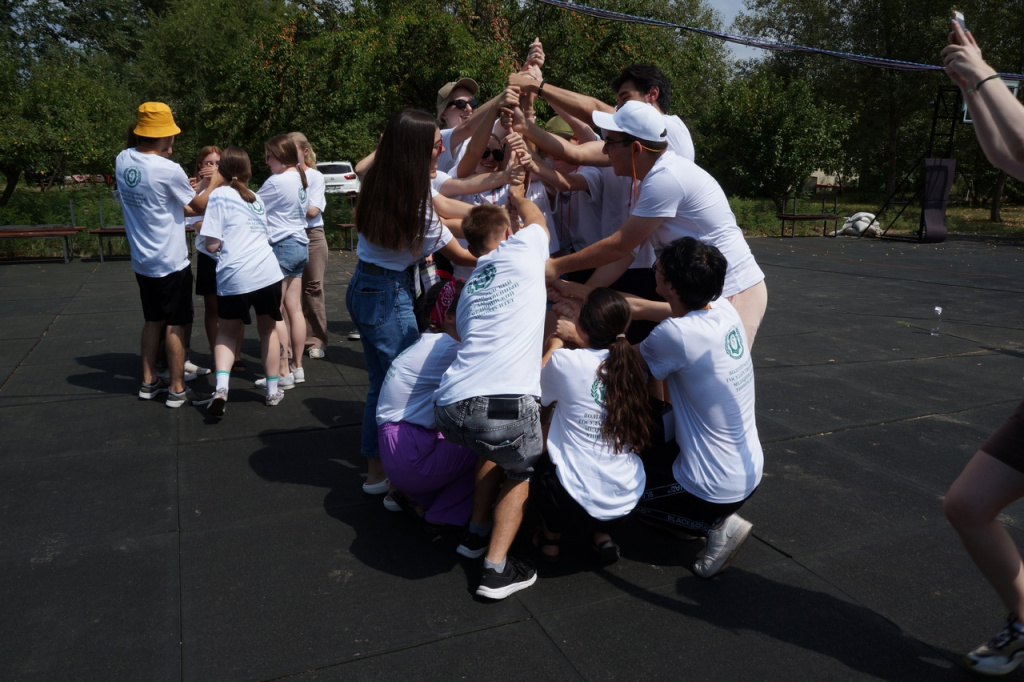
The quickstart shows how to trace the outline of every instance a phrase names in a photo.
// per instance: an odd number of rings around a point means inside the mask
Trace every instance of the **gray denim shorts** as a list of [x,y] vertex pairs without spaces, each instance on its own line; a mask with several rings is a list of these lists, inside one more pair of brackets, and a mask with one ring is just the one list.
[[435,405],[435,420],[438,428],[447,440],[468,447],[486,459],[502,467],[510,478],[529,481],[535,465],[543,451],[543,439],[540,420],[540,406],[535,396],[503,396],[479,396],[444,406]]

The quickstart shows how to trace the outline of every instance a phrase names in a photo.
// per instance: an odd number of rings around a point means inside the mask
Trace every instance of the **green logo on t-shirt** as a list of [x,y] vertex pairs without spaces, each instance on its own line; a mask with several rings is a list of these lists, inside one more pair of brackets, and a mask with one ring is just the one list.
[[305,188],[300,188],[299,191],[298,195],[299,197],[300,203],[305,203],[307,199],[307,192]]
[[140,183],[142,176],[141,170],[137,167],[132,166],[125,169],[122,175],[125,183],[128,187],[133,188],[137,186]]
[[246,202],[248,207],[255,215],[263,215],[265,211],[263,206],[260,202],[256,201],[251,203]]
[[735,359],[740,359],[744,354],[744,347],[742,337],[737,327],[733,326],[726,336],[725,343],[725,349],[728,355]]
[[602,409],[606,407],[605,396],[605,384],[598,378],[596,378],[593,383],[591,389],[591,395],[595,401]]
[[489,287],[493,282],[497,273],[495,266],[492,264],[488,264],[479,272],[473,275],[465,287],[465,292],[469,294],[473,294]]

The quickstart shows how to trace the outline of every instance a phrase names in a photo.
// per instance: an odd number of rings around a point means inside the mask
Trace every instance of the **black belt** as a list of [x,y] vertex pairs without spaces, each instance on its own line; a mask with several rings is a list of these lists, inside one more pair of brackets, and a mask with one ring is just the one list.
[[394,270],[382,267],[373,263],[360,260],[358,262],[363,271],[371,275],[387,275],[400,274],[409,272],[409,268],[402,270]]

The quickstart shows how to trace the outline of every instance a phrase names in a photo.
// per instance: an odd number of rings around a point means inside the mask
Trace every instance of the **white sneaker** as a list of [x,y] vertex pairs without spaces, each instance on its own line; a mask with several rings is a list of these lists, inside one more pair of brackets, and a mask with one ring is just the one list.
[[187,373],[191,373],[200,376],[211,374],[211,370],[208,368],[198,366],[189,360],[184,363],[184,371]]
[[[278,382],[278,388],[281,390],[287,390],[294,388],[296,381],[294,373],[286,377],[279,377]],[[261,388],[266,388],[267,384],[267,378],[262,378],[255,381],[255,386]]]
[[224,415],[226,408],[226,403],[228,399],[228,390],[224,388],[216,389],[212,400],[208,407],[208,415],[219,418]]
[[718,527],[713,529],[707,539],[707,544],[702,556],[698,557],[694,565],[694,572],[699,576],[707,578],[719,573],[729,565],[741,546],[750,535],[752,528],[752,524],[736,514],[732,514],[721,522]]
[[266,395],[265,400],[265,404],[269,407],[278,405],[283,399],[285,394],[279,390],[276,394],[272,395]]
[[325,357],[325,353],[324,349],[320,348],[311,347],[308,352],[308,356],[312,359],[322,359]]
[[304,368],[297,368],[291,367],[291,374],[294,378],[294,383],[305,383]]

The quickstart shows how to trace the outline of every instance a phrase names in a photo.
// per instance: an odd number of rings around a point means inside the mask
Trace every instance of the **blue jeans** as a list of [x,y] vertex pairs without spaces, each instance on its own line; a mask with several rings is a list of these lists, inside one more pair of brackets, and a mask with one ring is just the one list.
[[418,339],[419,335],[413,307],[414,285],[411,271],[382,270],[374,274],[368,273],[360,261],[347,289],[346,298],[347,309],[360,334],[366,362],[369,382],[362,425],[360,451],[365,457],[379,458],[376,415],[379,393],[387,371],[395,358]]
[[300,278],[308,261],[308,246],[299,242],[296,237],[287,237],[271,246],[280,266],[283,276]]
[[509,478],[529,481],[535,465],[542,454],[544,445],[540,419],[540,409],[537,399],[529,395],[517,396],[478,396],[444,406],[435,404],[435,420],[438,429],[448,441],[468,447],[486,459],[495,463],[504,469]]

